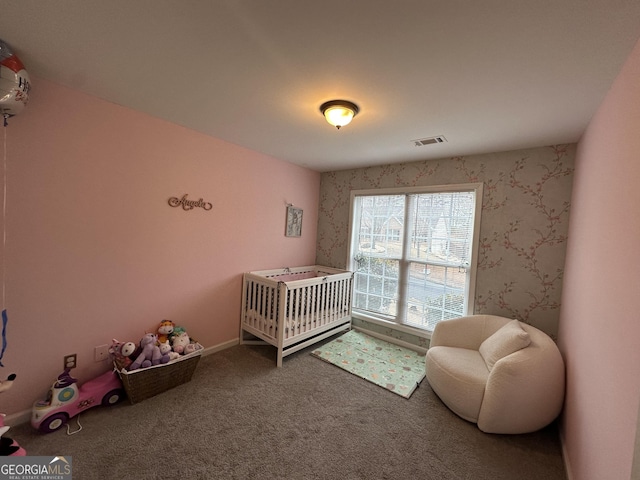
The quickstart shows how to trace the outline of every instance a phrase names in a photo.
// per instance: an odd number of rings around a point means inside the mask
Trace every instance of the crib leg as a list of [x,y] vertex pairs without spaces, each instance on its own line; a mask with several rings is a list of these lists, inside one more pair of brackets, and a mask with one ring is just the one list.
[[283,358],[282,349],[278,349],[277,354],[277,366],[278,368],[282,367],[283,363]]

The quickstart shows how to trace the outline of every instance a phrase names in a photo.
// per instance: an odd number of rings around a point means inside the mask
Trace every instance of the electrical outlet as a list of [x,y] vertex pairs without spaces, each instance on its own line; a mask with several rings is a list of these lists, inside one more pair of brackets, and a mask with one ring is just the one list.
[[64,369],[71,369],[76,367],[77,365],[77,354],[70,354],[72,355],[68,355],[64,356]]
[[100,362],[108,359],[109,355],[108,354],[108,349],[110,347],[106,344],[94,347],[94,354],[95,362]]

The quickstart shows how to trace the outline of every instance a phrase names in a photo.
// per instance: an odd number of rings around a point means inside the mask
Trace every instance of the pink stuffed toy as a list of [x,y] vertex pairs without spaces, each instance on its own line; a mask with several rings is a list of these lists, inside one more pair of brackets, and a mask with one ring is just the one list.
[[134,354],[136,348],[134,342],[121,342],[113,338],[112,344],[108,351],[112,359],[115,366],[119,369],[127,369],[131,365],[132,361],[130,357]]

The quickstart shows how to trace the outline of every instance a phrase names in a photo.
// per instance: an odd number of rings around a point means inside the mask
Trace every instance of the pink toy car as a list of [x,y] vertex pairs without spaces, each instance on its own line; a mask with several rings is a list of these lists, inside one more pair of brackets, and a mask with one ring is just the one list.
[[120,379],[115,372],[109,371],[89,381],[78,387],[76,379],[70,376],[69,369],[65,369],[51,388],[46,399],[36,402],[33,407],[31,421],[32,426],[45,433],[53,432],[63,426],[71,418],[89,408],[99,405],[110,406],[124,399],[126,394]]

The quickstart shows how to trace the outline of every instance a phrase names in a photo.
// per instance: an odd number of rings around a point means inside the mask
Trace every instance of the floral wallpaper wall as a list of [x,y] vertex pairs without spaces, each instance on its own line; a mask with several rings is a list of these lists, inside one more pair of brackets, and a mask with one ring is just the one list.
[[518,319],[535,326],[555,338],[557,332],[576,145],[572,144],[523,150],[373,167],[322,173],[316,263],[337,268],[346,268],[350,195],[351,190],[480,182],[484,183],[475,305],[475,313],[496,314]]

